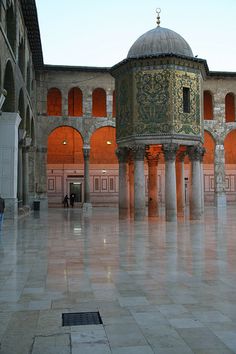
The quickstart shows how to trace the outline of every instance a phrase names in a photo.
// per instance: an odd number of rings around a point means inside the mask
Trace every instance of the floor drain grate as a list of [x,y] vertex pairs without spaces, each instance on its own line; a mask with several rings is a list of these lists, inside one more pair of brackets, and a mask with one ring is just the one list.
[[81,312],[79,313],[63,313],[62,316],[62,326],[67,326],[86,325],[94,325],[101,324],[103,323],[100,315],[99,312]]

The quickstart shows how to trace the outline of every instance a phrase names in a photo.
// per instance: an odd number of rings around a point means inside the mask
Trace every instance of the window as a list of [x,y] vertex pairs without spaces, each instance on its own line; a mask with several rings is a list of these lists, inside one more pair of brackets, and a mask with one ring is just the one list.
[[183,112],[186,113],[190,113],[190,89],[187,87],[183,87]]

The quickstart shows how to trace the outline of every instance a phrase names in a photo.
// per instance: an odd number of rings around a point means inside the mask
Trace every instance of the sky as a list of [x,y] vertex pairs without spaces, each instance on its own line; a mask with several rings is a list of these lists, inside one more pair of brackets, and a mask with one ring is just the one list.
[[137,38],[146,32],[156,27],[156,9],[161,8],[161,26],[172,30],[180,34],[189,43],[194,55],[206,60],[210,71],[227,71],[236,72],[236,47],[235,43],[236,27],[236,0],[226,0],[222,1],[212,0],[115,0],[36,0],[43,52],[44,64],[65,65],[110,67],[125,59],[130,48]]

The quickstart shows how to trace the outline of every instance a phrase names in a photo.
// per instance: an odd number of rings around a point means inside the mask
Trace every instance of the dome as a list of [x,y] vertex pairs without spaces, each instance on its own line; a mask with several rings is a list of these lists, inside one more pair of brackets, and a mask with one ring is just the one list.
[[145,33],[136,40],[130,49],[128,53],[127,58],[137,58],[139,57],[166,54],[173,54],[191,57],[193,57],[192,51],[190,47],[183,37],[182,37],[177,33],[169,29],[157,26],[157,27]]

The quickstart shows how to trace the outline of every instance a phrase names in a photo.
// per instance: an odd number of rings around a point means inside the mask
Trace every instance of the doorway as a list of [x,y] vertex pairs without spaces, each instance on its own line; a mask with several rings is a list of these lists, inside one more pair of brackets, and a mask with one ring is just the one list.
[[70,182],[69,185],[69,193],[70,195],[73,194],[75,195],[75,202],[82,203],[82,182]]

